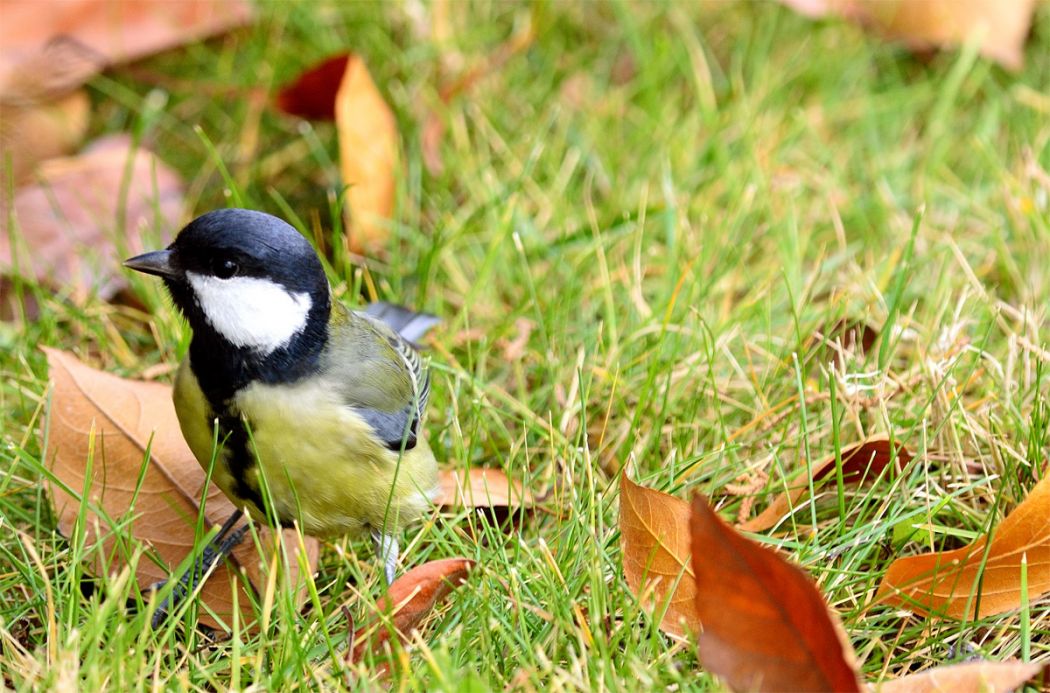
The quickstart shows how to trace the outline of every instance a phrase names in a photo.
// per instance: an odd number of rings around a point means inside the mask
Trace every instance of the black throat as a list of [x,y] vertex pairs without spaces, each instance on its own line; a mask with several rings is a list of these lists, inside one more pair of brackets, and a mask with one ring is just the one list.
[[181,307],[193,330],[193,335],[189,351],[191,366],[201,388],[214,412],[219,415],[230,407],[233,394],[253,383],[276,384],[290,384],[316,373],[320,367],[320,358],[329,337],[330,297],[326,286],[310,293],[311,305],[303,329],[291,337],[288,343],[267,353],[251,348],[234,345],[211,326],[185,284],[168,281],[168,288],[176,304]]
[[195,330],[189,349],[191,367],[204,394],[215,411],[219,412],[229,407],[234,394],[252,383],[274,384],[292,384],[319,371],[321,354],[328,340],[328,303],[312,307],[304,329],[292,337],[288,344],[265,354],[251,348],[235,346],[209,327]]

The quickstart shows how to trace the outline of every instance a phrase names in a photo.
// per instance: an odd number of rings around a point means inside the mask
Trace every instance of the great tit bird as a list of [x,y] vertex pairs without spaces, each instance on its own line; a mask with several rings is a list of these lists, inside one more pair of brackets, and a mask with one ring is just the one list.
[[388,584],[393,581],[397,563],[399,530],[428,511],[437,485],[436,462],[421,429],[429,392],[428,369],[412,345],[377,319],[334,302],[322,265],[308,241],[290,225],[271,215],[243,209],[220,209],[195,218],[166,249],[129,258],[124,264],[131,269],[161,277],[193,331],[188,353],[177,371],[173,397],[182,432],[198,461],[207,469],[214,459],[213,479],[231,500],[258,520],[266,522],[265,492],[279,524],[298,522],[305,533],[321,537],[370,533],[383,563]]

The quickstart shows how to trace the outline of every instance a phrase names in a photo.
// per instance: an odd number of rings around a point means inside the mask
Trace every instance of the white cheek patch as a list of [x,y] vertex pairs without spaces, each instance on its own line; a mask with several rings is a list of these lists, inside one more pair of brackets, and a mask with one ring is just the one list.
[[194,291],[197,302],[210,325],[227,340],[236,346],[252,348],[266,354],[285,345],[305,327],[312,302],[308,293],[289,292],[277,283],[264,279],[252,277],[235,277],[224,279],[187,272],[186,276]]

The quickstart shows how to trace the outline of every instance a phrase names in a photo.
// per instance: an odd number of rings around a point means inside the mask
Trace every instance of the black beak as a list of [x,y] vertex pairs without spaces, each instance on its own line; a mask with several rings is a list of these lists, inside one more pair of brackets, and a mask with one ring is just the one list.
[[163,277],[181,277],[183,272],[173,264],[173,254],[171,250],[165,249],[139,255],[124,261],[124,266],[137,271]]

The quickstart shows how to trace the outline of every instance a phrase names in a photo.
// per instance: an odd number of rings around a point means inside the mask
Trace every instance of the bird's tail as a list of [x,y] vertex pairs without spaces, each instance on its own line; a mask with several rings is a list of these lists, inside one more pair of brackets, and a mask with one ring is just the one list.
[[417,312],[399,305],[383,301],[379,301],[370,304],[363,309],[365,313],[383,322],[407,341],[417,346],[427,332],[441,321],[437,316],[423,312]]

